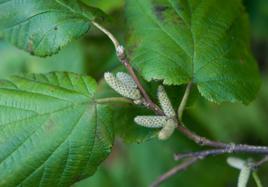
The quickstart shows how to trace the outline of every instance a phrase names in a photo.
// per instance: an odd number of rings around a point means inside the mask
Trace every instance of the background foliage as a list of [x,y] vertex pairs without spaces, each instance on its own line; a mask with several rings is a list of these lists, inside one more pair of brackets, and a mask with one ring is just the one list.
[[[245,0],[246,7],[250,15],[252,36],[252,45],[255,57],[257,58],[262,75],[262,86],[257,99],[248,106],[237,104],[224,104],[220,106],[210,103],[199,96],[195,104],[187,108],[187,112],[184,120],[189,124],[189,127],[209,137],[220,140],[254,144],[268,144],[268,132],[267,128],[268,122],[268,27],[268,2],[265,0]],[[181,136],[177,133],[171,139],[166,142],[160,142],[156,140],[151,141],[140,144],[123,144],[121,139],[117,140],[112,153],[106,161],[101,166],[94,176],[76,184],[74,186],[78,187],[95,186],[93,187],[112,186],[146,186],[158,176],[175,164],[172,155],[176,151],[198,150],[198,147]],[[4,41],[0,41],[0,77],[4,78],[10,75],[24,72],[44,73],[52,71],[67,71],[88,74],[95,78],[100,82],[104,71],[112,69],[118,69],[119,63],[114,54],[113,46],[105,36],[93,29],[85,38],[70,44],[55,56],[44,58],[34,57],[22,51],[17,49]],[[220,156],[216,158],[210,158],[200,162],[185,172],[167,182],[162,186],[178,186],[205,187],[216,186],[223,187],[236,185],[237,171],[227,166],[225,156]],[[123,31],[126,27],[125,22],[121,16],[123,9],[123,0],[114,0],[108,1],[102,0],[100,1],[89,1],[93,4],[97,3],[99,7],[107,13],[111,14],[111,21],[108,25],[118,38],[123,38],[125,34]],[[264,186],[268,186],[268,166],[264,165],[260,170],[260,176],[263,181]],[[143,132],[138,129],[130,129],[129,131],[137,133],[143,142],[144,137]],[[135,109],[128,109],[128,105],[123,107],[124,113],[130,113],[134,116]],[[131,137],[123,133],[123,137],[127,137],[126,141],[131,141]],[[106,89],[104,84],[97,89]],[[155,85],[147,85],[152,87]]]

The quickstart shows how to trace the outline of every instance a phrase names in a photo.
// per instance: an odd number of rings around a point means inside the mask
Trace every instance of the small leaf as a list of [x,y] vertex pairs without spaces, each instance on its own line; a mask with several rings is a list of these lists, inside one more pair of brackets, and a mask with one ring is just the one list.
[[34,55],[41,56],[48,56],[56,53],[64,46],[72,40],[80,37],[88,31],[90,27],[90,21],[102,16],[104,15],[101,11],[95,8],[87,6],[78,0],[73,1],[65,0],[51,0],[43,1],[29,0],[25,1],[15,0],[7,0],[0,3],[0,36],[7,40],[16,46],[29,52]]
[[186,84],[192,81],[197,87],[202,96],[211,101],[219,103],[227,101],[232,102],[242,102],[246,104],[253,100],[259,88],[260,84],[258,69],[249,47],[249,29],[247,16],[240,0],[226,0],[222,1],[214,0],[199,1],[193,0],[163,0],[159,1],[151,0],[126,0],[126,16],[128,21],[129,33],[128,47],[132,63],[148,81],[155,80],[163,80],[164,84],[173,85],[177,85]]
[[100,163],[109,155],[113,142],[113,130],[111,121],[112,117],[110,109],[105,105],[96,103],[95,96],[96,82],[91,78],[87,76],[81,76],[71,73],[50,73],[48,74],[33,74],[22,76],[14,76],[8,79],[0,82],[0,175],[0,186],[69,186],[77,181],[92,175],[95,171]]

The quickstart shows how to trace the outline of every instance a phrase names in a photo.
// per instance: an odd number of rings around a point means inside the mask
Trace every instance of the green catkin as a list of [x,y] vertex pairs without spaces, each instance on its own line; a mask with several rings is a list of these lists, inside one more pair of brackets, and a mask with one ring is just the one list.
[[137,86],[135,82],[132,77],[128,74],[123,72],[119,72],[116,74],[116,78],[118,79],[126,85],[133,88],[137,88]]
[[245,163],[241,170],[239,175],[238,182],[238,187],[246,187],[250,176],[251,171],[250,167],[246,164]]
[[245,163],[245,161],[239,158],[234,157],[231,157],[227,158],[227,163],[232,167],[240,170],[244,167]]
[[137,100],[141,98],[141,95],[139,90],[135,88],[133,88],[125,84],[121,81],[116,78],[112,73],[107,72],[107,73],[104,74],[105,81],[109,84],[108,85],[121,95],[134,100]]
[[161,140],[165,140],[169,138],[173,133],[177,125],[175,121],[172,119],[168,119],[166,123],[163,127],[158,134],[158,138]]
[[160,103],[161,107],[163,110],[163,111],[167,117],[175,117],[176,115],[176,114],[167,95],[165,91],[163,86],[160,85],[158,88],[158,99]]
[[164,116],[138,116],[134,118],[134,121],[139,125],[150,128],[159,128],[163,127],[163,126],[167,121],[166,117]]

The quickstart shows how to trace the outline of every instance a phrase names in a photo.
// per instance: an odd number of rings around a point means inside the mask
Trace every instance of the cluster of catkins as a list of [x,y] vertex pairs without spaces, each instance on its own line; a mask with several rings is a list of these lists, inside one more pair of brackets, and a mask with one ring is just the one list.
[[[169,138],[173,133],[177,125],[176,121],[174,120],[176,116],[176,114],[166,93],[163,86],[159,86],[158,91],[158,99],[160,103],[160,105],[165,115],[166,116],[158,116],[154,115],[148,116],[139,116],[135,117],[134,121],[139,125],[149,128],[162,128],[159,132],[157,137],[161,140],[165,140]],[[144,99],[143,98],[135,82],[132,78],[131,76],[126,73],[122,72],[118,72],[115,77],[112,73],[108,72],[104,74],[104,77],[109,86],[115,90],[118,93],[123,96],[131,99],[137,104],[142,103],[140,102]]]

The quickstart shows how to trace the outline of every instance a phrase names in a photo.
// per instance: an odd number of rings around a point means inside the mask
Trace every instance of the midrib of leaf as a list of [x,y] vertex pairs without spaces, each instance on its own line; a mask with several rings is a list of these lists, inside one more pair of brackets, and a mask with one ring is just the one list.
[[190,23],[189,23],[185,20],[183,16],[180,15],[174,6],[174,4],[169,0],[168,1],[170,5],[171,5],[178,16],[179,17],[183,20],[185,24],[188,28],[190,32],[192,41],[192,56],[189,56],[191,60],[192,70],[192,72],[190,76],[188,77],[192,77],[191,78],[190,82],[192,82],[194,78],[194,70],[195,54],[195,41],[192,29],[192,20],[191,22],[193,12],[191,11],[193,11],[190,4],[188,0],[185,1],[187,6],[189,10],[190,16],[189,14],[190,20],[189,18]]
[[[39,16],[43,14],[50,13],[58,13],[67,14],[71,13],[66,11],[54,9],[48,9],[50,10],[45,10],[45,11],[34,14],[29,17],[28,17],[25,19],[21,20],[21,21],[10,26],[4,29],[6,30],[13,29],[11,28],[16,27],[25,23],[26,23],[37,16]],[[76,16],[78,15],[74,15],[77,19],[80,18]],[[67,18],[70,19],[72,18]],[[73,17],[72,19],[74,19]]]
[[95,119],[96,121],[95,125],[96,123],[96,128],[94,130],[94,136],[95,134],[94,139],[93,141],[91,146],[90,144],[91,149],[90,149],[88,161],[86,165],[86,168],[88,168],[89,164],[93,164],[91,163],[90,163],[93,151],[94,151],[96,139],[98,137],[96,136],[98,124],[98,116],[97,109],[96,105],[94,105],[95,117],[96,115]]
[[[93,79],[87,76],[81,76],[71,73],[63,73],[58,72],[39,75],[25,75],[25,81],[22,77],[14,76],[5,81],[2,81],[0,86],[13,92],[12,94],[0,88],[0,93],[4,94],[2,101],[3,105],[12,105],[17,109],[12,109],[1,107],[3,115],[10,111],[18,114],[15,119],[7,117],[0,126],[1,138],[4,138],[0,145],[2,149],[8,149],[0,160],[1,176],[5,179],[0,182],[0,186],[3,185],[22,186],[26,185],[45,186],[65,186],[70,185],[78,179],[78,177],[82,179],[93,174],[98,166],[107,156],[110,153],[113,140],[113,129],[109,125],[111,121],[111,111],[104,103],[100,103],[95,99],[96,83]],[[38,113],[31,113],[34,111],[29,111],[25,112],[15,107],[24,108],[38,111]],[[21,154],[27,154],[22,158]],[[24,170],[21,164],[26,167]],[[27,94],[19,92],[21,90]],[[35,99],[31,103],[31,98]],[[53,99],[47,98],[53,96]],[[49,103],[45,103],[47,99]]]
[[182,48],[180,44],[176,41],[177,40],[173,38],[172,35],[169,34],[168,31],[165,30],[165,27],[164,29],[160,23],[159,25],[159,22],[153,18],[150,14],[149,15],[145,9],[144,9],[139,0],[138,0],[137,3],[141,10],[142,9],[144,13],[144,14],[154,22],[160,29],[164,34],[168,36],[168,38],[170,38],[184,53],[190,58],[191,58],[190,54],[187,53],[185,49]]
[[53,30],[55,26],[59,26],[66,23],[67,22],[71,20],[80,20],[77,18],[68,18],[67,20],[63,20],[63,21],[56,23],[58,24],[53,25],[53,27],[45,32],[44,34],[43,32],[43,35],[39,42],[37,42],[37,44],[34,50],[37,50],[40,46],[42,42],[45,38],[49,32],[53,31]]
[[[183,20],[185,24],[188,28],[190,32],[192,40],[192,45],[193,47],[191,59],[192,66],[192,70],[191,81],[196,82],[194,83],[199,83],[213,81],[221,80],[223,81],[227,81],[227,79],[220,79],[201,81],[195,81],[195,76],[200,70],[204,68],[208,65],[214,62],[218,59],[222,57],[226,54],[232,49],[232,46],[230,46],[223,52],[219,55],[218,55],[214,58],[196,70],[195,69],[195,65],[196,61],[195,59],[196,53],[196,49],[195,44],[196,46],[196,40],[193,33],[192,26],[192,18],[193,12],[194,14],[191,4],[190,6],[190,1],[188,0],[185,1],[190,13],[189,15],[190,19],[189,18],[190,24],[188,24],[184,18],[176,11],[176,9],[173,4],[170,0],[168,0],[169,4],[172,6],[178,17],[179,17]],[[239,13],[237,13],[237,14],[231,21],[229,26],[225,28],[224,32],[222,32],[222,35],[217,39],[219,40],[226,35],[226,31],[233,26],[235,22],[239,17]],[[203,3],[200,2],[196,8],[195,6],[195,10],[199,8],[198,7]],[[182,47],[176,43],[181,49]],[[228,81],[233,81],[230,79],[228,79]],[[209,12],[207,11],[206,11],[207,13]],[[202,40],[202,38],[199,39]],[[208,6],[207,9],[209,8]]]
[[89,19],[87,17],[82,14],[80,14],[80,12],[75,11],[75,10],[68,6],[63,3],[62,3],[57,0],[55,0],[57,4],[58,4],[63,7],[67,10],[69,10],[70,13],[71,11],[74,15],[78,15],[86,19]]
[[[193,75],[199,74],[197,73],[200,71],[208,65],[215,62],[220,58],[227,54],[232,48],[234,46],[229,46],[229,48],[228,48],[223,52],[222,53],[206,63],[196,70],[195,70]],[[230,24],[229,27],[226,28],[226,30],[230,29],[235,23],[239,18],[239,13],[236,17],[235,16],[233,20]],[[220,39],[218,40],[222,39],[223,36],[224,38],[224,33],[226,33],[225,31],[222,36],[218,38]],[[200,82],[202,81],[197,81]]]
[[46,10],[48,11],[44,11],[33,15],[25,19],[20,21],[20,22],[14,24],[4,29],[6,30],[13,29],[11,28],[16,27],[25,23],[29,21],[37,16],[50,12],[54,12],[54,9],[53,11],[51,10]]
[[[191,22],[190,25],[185,21],[183,17],[179,14],[178,13],[174,7],[174,5],[168,0],[169,4],[171,5],[178,16],[183,20],[185,24],[188,28],[191,34],[193,50],[192,48],[192,55],[187,53],[185,49],[172,37],[173,36],[169,34],[161,24],[159,24],[158,20],[156,20],[146,12],[143,7],[140,3],[140,1],[139,0],[137,1],[139,6],[142,10],[143,10],[144,14],[154,22],[166,36],[167,36],[188,56],[191,61],[192,69],[192,73],[190,76],[187,72],[186,74],[190,77],[191,77],[191,80],[189,80],[190,83],[193,79],[194,71],[194,65],[195,47],[195,42],[192,31]],[[169,59],[177,64],[182,69],[184,68],[180,63],[174,60],[169,57],[168,59]],[[188,0],[186,0],[188,6],[190,11],[190,17],[192,17],[192,11],[189,4]],[[162,52],[157,51],[151,48],[149,49],[152,51],[154,51],[163,56],[162,53]],[[191,21],[191,18],[190,19]],[[166,58],[166,55],[165,56]]]

